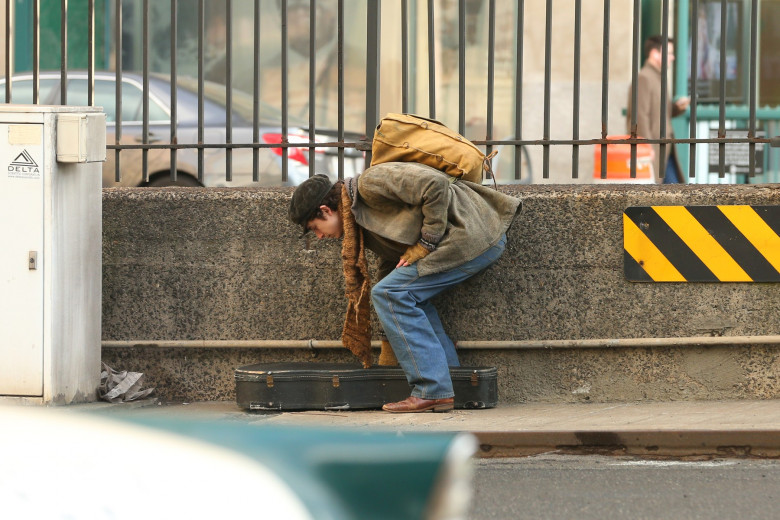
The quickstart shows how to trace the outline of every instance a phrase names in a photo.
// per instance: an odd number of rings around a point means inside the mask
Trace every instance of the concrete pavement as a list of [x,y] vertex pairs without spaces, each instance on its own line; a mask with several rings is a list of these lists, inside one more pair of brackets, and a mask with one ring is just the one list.
[[510,405],[482,410],[456,410],[450,413],[392,414],[380,411],[313,411],[270,413],[247,412],[231,401],[163,404],[152,400],[141,403],[118,404],[96,403],[71,407],[75,410],[91,410],[132,415],[161,415],[197,419],[245,421],[252,424],[322,428],[364,429],[381,431],[420,432],[472,432],[479,438],[482,457],[521,456],[549,452],[570,453],[593,453],[658,457],[780,457],[780,400],[646,402],[599,404],[542,404]]

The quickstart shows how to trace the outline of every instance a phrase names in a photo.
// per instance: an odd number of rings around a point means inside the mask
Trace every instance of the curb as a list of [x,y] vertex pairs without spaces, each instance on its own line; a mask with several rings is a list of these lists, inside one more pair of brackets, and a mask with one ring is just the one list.
[[703,430],[574,431],[549,431],[517,432],[473,432],[480,444],[479,458],[521,457],[547,453],[552,451],[569,454],[627,455],[644,457],[765,458],[780,458],[780,430],[733,430],[725,431]]

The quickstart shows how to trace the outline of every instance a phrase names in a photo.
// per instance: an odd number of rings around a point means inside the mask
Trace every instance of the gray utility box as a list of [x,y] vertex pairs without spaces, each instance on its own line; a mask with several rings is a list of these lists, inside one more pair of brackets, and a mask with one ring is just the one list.
[[105,160],[105,117],[100,108],[58,106],[0,105],[0,287],[0,401],[17,401],[41,404],[64,404],[96,400],[100,378],[101,302],[101,233],[102,223],[101,162]]

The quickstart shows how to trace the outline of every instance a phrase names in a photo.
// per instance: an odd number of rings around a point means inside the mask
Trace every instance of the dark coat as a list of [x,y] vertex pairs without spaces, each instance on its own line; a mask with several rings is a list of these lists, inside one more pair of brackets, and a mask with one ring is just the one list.
[[[637,136],[649,139],[659,139],[661,132],[661,91],[662,77],[660,71],[646,62],[638,74],[637,87]],[[674,138],[671,122],[671,118],[683,113],[672,102],[672,94],[671,89],[667,89],[667,101],[665,109],[666,138]],[[654,155],[653,167],[656,183],[662,183],[665,172],[666,164],[670,157],[674,145],[667,145],[665,149],[664,171],[658,172],[658,158],[660,154],[660,144],[652,144]],[[627,124],[629,132],[632,118],[631,92],[629,89]],[[678,172],[683,171],[677,162]],[[677,161],[676,154],[671,159]],[[678,182],[684,182],[684,178],[680,178]]]
[[353,197],[352,212],[358,225],[370,233],[379,236],[389,247],[372,247],[372,241],[367,239],[366,244],[384,259],[398,261],[397,250],[393,251],[392,243],[403,247],[413,245],[422,239],[437,246],[431,253],[417,262],[418,273],[422,276],[450,270],[475,258],[497,243],[507,230],[521,207],[521,201],[491,188],[460,180],[425,165],[408,163],[384,163],[370,167],[357,177],[347,181],[357,187],[357,192]]

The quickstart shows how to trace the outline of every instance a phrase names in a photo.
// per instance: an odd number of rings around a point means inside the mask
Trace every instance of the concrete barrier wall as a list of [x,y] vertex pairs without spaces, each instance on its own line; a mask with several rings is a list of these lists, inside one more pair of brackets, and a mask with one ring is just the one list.
[[[285,220],[291,189],[104,189],[103,340],[338,340],[345,306],[338,241],[305,238]],[[456,341],[515,341],[722,336],[728,337],[780,335],[780,286],[766,283],[630,283],[623,276],[622,211],[629,206],[742,204],[773,205],[780,203],[780,188],[773,186],[548,186],[505,186],[500,189],[523,199],[523,211],[510,230],[506,253],[495,266],[437,300],[444,325]],[[461,359],[468,364],[499,366],[499,392],[504,402],[593,400],[598,401],[692,399],[765,398],[780,396],[780,351],[776,345],[756,344],[614,348],[607,343],[601,348],[486,350],[462,350]],[[234,399],[233,368],[254,362],[310,359],[312,353],[304,350],[130,347],[103,347],[103,359],[115,368],[142,371],[164,399]],[[351,357],[342,350],[319,351],[318,361],[351,361]]]

